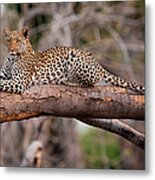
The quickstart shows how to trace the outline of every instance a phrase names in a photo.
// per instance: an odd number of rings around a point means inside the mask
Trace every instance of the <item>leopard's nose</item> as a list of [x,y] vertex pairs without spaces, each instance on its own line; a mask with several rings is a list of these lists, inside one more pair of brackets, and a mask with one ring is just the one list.
[[10,54],[12,55],[16,55],[16,52],[15,51],[10,49]]
[[10,47],[9,50],[11,52],[13,52],[13,48]]

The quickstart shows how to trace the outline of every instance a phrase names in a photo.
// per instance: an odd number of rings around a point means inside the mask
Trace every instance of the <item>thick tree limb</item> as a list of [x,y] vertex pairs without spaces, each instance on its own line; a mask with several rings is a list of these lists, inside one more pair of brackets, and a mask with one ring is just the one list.
[[79,118],[80,121],[87,124],[91,125],[91,126],[106,130],[108,131],[116,134],[119,135],[128,140],[139,147],[143,149],[145,149],[145,138],[144,134],[141,133],[134,129],[128,125],[116,119],[111,120],[103,119],[93,119],[83,118]]
[[105,86],[97,86],[89,88],[72,87],[68,86],[50,85],[46,85],[38,87],[34,87],[22,94],[0,93],[1,98],[0,109],[0,123],[5,122],[17,120],[21,120],[32,117],[49,114],[51,115],[63,117],[72,117],[77,118],[81,117],[94,118],[123,118],[140,120],[144,120],[144,112],[145,108],[144,103],[144,96],[138,95],[132,95],[127,93],[125,89],[115,87]]

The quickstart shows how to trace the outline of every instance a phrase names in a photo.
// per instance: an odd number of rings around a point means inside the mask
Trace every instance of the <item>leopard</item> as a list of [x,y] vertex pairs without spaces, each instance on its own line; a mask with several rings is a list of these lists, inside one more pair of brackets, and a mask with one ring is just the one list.
[[110,72],[100,64],[98,60],[94,57],[90,51],[83,49],[67,46],[56,46],[46,50],[42,51],[35,51],[32,46],[29,35],[29,27],[24,27],[20,30],[14,30],[4,29],[4,34],[6,41],[6,45],[8,50],[8,54],[2,67],[0,70],[0,92],[18,93],[22,93],[33,86],[41,85],[46,84],[57,84],[72,85],[84,87],[89,87],[93,86],[102,81],[108,84],[119,87],[127,89],[139,94],[144,95],[145,91],[145,87],[135,82],[127,80]]

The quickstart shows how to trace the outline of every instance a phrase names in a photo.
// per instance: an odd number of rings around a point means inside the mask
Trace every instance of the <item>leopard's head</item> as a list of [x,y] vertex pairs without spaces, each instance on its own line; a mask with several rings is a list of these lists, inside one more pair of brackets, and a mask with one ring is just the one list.
[[20,31],[12,31],[5,29],[4,30],[4,34],[6,38],[7,43],[7,47],[10,55],[19,55],[27,51],[30,46],[29,38],[28,35],[29,29],[26,27],[25,27]]

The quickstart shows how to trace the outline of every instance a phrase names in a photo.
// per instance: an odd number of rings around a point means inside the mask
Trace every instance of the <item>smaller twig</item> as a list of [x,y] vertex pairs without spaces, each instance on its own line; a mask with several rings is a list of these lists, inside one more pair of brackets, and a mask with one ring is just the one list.
[[116,134],[121,136],[128,140],[139,147],[143,149],[145,149],[145,138],[144,134],[143,134],[126,124],[116,119],[109,120],[107,119],[97,119],[81,118],[77,118],[82,122],[88,124],[92,126],[97,127],[101,129],[103,129]]

